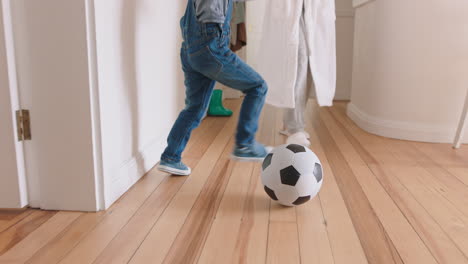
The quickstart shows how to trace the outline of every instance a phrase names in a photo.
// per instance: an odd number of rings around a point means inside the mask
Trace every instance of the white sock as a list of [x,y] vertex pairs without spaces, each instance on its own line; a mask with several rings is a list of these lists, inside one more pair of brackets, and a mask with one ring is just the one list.
[[308,140],[305,132],[299,132],[289,136],[287,140],[287,144],[295,144],[302,145],[307,147],[311,144],[309,140]]

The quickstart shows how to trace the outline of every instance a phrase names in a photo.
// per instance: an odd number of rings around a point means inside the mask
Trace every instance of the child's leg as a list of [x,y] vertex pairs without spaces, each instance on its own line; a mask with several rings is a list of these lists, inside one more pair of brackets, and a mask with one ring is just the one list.
[[181,159],[181,155],[190,137],[192,130],[198,126],[206,111],[215,82],[201,74],[192,70],[190,66],[183,60],[185,77],[186,95],[186,104],[185,109],[181,111],[168,137],[168,145],[161,157],[161,160],[171,162],[179,162]]
[[195,62],[193,66],[202,73],[219,82],[227,86],[241,91],[246,95],[243,102],[240,114],[239,119],[236,137],[236,144],[239,146],[245,146],[254,143],[255,135],[258,128],[258,120],[263,107],[267,90],[267,86],[262,77],[236,55],[227,48],[214,45],[210,45],[210,49],[202,58],[217,61],[220,67],[210,69],[203,66],[203,62]]

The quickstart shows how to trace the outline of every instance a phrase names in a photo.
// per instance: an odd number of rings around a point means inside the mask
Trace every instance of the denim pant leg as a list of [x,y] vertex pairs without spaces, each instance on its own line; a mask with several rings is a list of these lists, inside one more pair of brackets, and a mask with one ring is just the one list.
[[242,91],[245,95],[241,109],[237,128],[236,139],[236,144],[239,146],[244,146],[252,144],[255,139],[255,135],[258,129],[258,124],[260,115],[263,108],[268,88],[266,82],[249,66],[234,54],[234,55],[238,61],[237,67],[233,65],[226,67],[226,71],[217,80],[227,86],[237,90]]
[[168,137],[167,141],[168,145],[161,157],[161,160],[179,162],[181,158],[182,153],[186,146],[191,134],[192,130],[199,125],[207,108],[215,83],[216,82],[195,71],[187,64],[187,58],[185,52],[182,52],[182,63],[185,76],[186,96],[186,105],[179,115]]
[[[259,74],[244,62],[234,53],[228,48],[228,38],[214,39],[206,48],[204,56],[202,56],[203,60],[196,60],[192,61],[193,67],[205,75],[227,86],[243,92],[246,95],[243,102],[239,118],[236,137],[236,145],[241,146],[249,145],[254,142],[256,133],[258,129],[258,123],[260,114],[263,107],[267,91],[267,84]],[[206,65],[209,60],[210,65]]]

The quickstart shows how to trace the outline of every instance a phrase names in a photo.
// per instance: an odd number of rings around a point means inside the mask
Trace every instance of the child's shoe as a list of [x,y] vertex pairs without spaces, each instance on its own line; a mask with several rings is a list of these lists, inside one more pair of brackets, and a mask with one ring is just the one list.
[[187,176],[191,174],[191,169],[187,166],[181,162],[175,162],[163,161],[161,160],[157,166],[157,169],[161,171],[169,173],[173,175],[180,176]]
[[236,160],[243,161],[245,161],[262,162],[265,157],[272,151],[272,147],[266,147],[261,144],[257,143],[259,142],[254,142],[254,143],[248,146],[236,146],[232,154],[232,158]]

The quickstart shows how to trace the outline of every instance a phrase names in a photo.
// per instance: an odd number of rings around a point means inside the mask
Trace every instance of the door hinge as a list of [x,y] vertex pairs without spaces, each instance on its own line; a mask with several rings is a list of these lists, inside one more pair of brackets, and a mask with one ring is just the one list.
[[31,139],[30,116],[29,110],[22,109],[17,111],[16,112],[17,131],[18,141],[32,140]]

